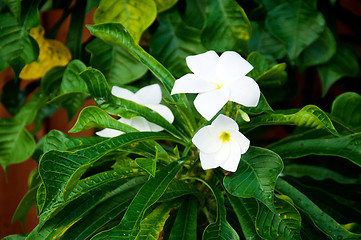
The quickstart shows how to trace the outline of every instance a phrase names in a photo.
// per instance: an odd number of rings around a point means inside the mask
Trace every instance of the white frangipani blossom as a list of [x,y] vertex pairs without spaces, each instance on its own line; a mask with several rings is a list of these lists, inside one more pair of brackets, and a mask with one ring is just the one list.
[[257,106],[260,96],[260,90],[258,84],[251,78],[245,75],[252,70],[253,66],[249,63],[237,53],[233,51],[226,51],[219,57],[215,51],[209,51],[198,55],[190,56],[186,58],[187,65],[194,74],[187,74],[175,81],[171,94],[186,93],[199,93],[194,102],[195,107],[200,114],[205,118],[209,120],[217,114],[228,101],[232,101],[243,105],[247,107],[253,107]]
[[[145,106],[153,110],[158,113],[163,117],[169,122],[172,123],[174,119],[174,117],[170,109],[165,106],[160,104],[162,97],[162,93],[159,84],[153,84],[140,89],[135,93],[131,92],[130,90],[114,86],[111,91],[114,96],[132,101]],[[150,131],[155,132],[162,131],[163,128],[155,124],[148,121],[144,118],[139,116],[137,116],[130,119],[121,118],[117,121],[126,124],[140,131]],[[106,128],[102,130],[95,133],[102,137],[115,137],[124,133],[122,131]]]
[[232,119],[224,115],[220,114],[211,124],[200,129],[194,136],[192,140],[195,146],[199,149],[201,165],[204,170],[220,167],[228,171],[234,172],[236,171],[242,154],[243,154],[249,149],[250,142],[239,130],[237,123]]

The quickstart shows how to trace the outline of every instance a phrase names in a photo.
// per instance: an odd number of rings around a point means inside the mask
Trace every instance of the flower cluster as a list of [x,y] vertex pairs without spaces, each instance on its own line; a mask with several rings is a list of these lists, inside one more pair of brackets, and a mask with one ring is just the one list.
[[[203,117],[209,121],[217,114],[228,101],[236,102],[247,107],[253,107],[257,106],[260,96],[260,90],[258,84],[251,78],[245,75],[253,69],[253,66],[244,59],[237,53],[232,51],[228,51],[219,56],[213,50],[202,54],[187,57],[186,61],[189,68],[193,73],[187,74],[175,81],[171,94],[188,93],[199,93],[194,101],[194,105],[197,110]],[[241,157],[249,148],[250,142],[239,130],[237,123],[232,119],[220,113],[211,124],[202,128],[193,136],[192,141],[195,146],[199,149],[201,165],[204,170],[220,167],[228,171],[236,172]],[[157,112],[172,124],[174,117],[170,109],[165,106],[160,104],[162,97],[161,91],[159,85],[155,84],[143,88],[135,93],[123,88],[113,87],[112,94],[118,97],[133,101],[137,103],[145,106]],[[160,131],[163,129],[155,124],[148,121],[142,117],[135,117],[131,119],[120,118],[118,121],[129,125],[141,131]],[[119,130],[105,129],[96,134],[105,137],[113,137],[122,134]]]

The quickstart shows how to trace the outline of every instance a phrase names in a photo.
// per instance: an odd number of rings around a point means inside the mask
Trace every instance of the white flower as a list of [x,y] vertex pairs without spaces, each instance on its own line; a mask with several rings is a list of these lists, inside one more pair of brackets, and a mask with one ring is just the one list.
[[237,123],[233,119],[221,114],[211,124],[200,129],[194,136],[192,140],[193,144],[200,150],[200,159],[202,167],[205,170],[219,167],[219,166],[228,171],[234,172],[236,171],[242,154],[243,154],[249,149],[250,142],[239,130]]
[[[126,89],[115,86],[112,88],[111,92],[114,96],[132,101],[145,106],[153,110],[158,113],[163,117],[169,122],[172,123],[174,119],[174,117],[170,109],[165,106],[160,104],[162,97],[162,93],[160,88],[158,84],[154,84],[142,88],[135,93],[132,92]],[[163,128],[155,124],[148,121],[144,118],[139,116],[137,116],[130,119],[121,118],[117,121],[126,124],[140,131],[150,131],[155,132],[162,131]],[[95,133],[102,137],[115,137],[124,133],[122,131],[106,128],[98,132]]]
[[251,77],[244,76],[253,69],[253,66],[244,59],[238,53],[231,51],[224,52],[220,57],[213,51],[209,51],[205,53],[193,56],[188,56],[186,59],[187,65],[194,74],[188,74],[175,81],[171,94],[184,93],[199,93],[194,102],[197,111],[205,118],[209,121],[229,100],[243,105],[247,107],[253,107],[257,106],[260,96],[260,90],[258,85]]

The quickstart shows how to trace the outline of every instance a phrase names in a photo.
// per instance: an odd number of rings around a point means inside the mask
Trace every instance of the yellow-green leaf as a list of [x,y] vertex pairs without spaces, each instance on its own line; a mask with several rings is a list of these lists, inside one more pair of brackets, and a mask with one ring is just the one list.
[[155,1],[157,8],[158,13],[164,12],[165,11],[169,9],[173,6],[179,1],[177,0],[155,0]]
[[99,6],[94,15],[94,21],[96,24],[105,23],[121,23],[127,30],[136,42],[138,43],[143,32],[152,24],[155,19],[157,12],[157,6],[153,0],[125,0],[121,1],[113,0],[102,0],[99,5]]
[[44,29],[41,25],[30,30],[30,34],[37,42],[39,46],[39,55],[37,60],[26,65],[25,66],[20,73],[19,77],[25,80],[37,79],[43,77],[48,71],[57,66],[66,66],[71,59],[71,53],[64,44],[56,40],[44,38]]

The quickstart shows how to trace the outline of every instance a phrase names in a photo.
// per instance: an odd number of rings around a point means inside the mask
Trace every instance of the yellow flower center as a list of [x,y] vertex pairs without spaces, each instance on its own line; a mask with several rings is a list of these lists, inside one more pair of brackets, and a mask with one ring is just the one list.
[[220,136],[220,139],[224,142],[222,143],[229,142],[230,141],[230,137],[231,137],[229,133],[224,131],[223,131]]

